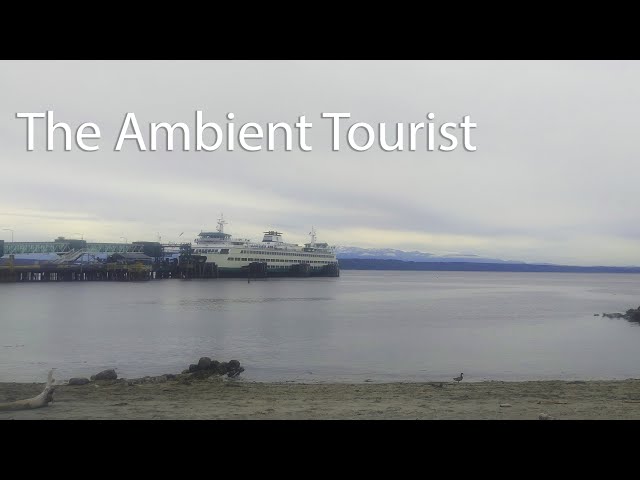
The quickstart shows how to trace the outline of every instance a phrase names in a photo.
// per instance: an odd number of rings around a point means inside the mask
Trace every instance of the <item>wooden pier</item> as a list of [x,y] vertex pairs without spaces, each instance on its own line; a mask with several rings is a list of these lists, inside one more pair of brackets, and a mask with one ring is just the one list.
[[171,264],[161,263],[145,264],[141,262],[129,263],[105,263],[69,264],[37,263],[16,265],[11,255],[8,264],[0,265],[0,282],[63,282],[90,281],[144,281],[175,278],[183,279],[208,278],[218,278],[217,264],[198,262],[187,262],[179,264]]
[[129,265],[115,264],[64,265],[46,264],[15,265],[10,261],[8,265],[0,266],[0,282],[53,282],[62,281],[66,282],[83,281],[141,281],[150,280],[153,275],[151,267],[146,265],[138,264]]

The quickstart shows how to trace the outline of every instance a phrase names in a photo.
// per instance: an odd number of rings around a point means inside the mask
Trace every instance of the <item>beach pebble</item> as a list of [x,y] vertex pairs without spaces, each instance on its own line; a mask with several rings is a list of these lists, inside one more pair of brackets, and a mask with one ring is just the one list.
[[90,380],[116,380],[117,378],[117,374],[114,369],[110,369],[99,372],[98,374],[92,376]]
[[84,385],[90,383],[90,380],[86,378],[81,377],[79,378],[72,378],[68,381],[68,385]]
[[546,413],[540,413],[538,419],[541,420],[551,420],[555,419],[553,417]]
[[199,369],[197,364],[190,364],[188,370],[188,372],[195,372]]
[[512,405],[508,403],[503,403],[498,406],[502,407],[512,407]]

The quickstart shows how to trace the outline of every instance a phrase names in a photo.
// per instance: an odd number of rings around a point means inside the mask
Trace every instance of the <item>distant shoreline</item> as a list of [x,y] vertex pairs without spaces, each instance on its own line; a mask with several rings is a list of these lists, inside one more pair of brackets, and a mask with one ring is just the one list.
[[[81,386],[59,386],[56,390],[53,403],[45,408],[0,413],[0,420],[19,419],[331,419],[521,419],[537,420],[541,414],[560,420],[575,419],[640,419],[640,379],[605,381],[537,381],[515,382],[488,381],[456,384],[452,382],[410,383],[308,384],[260,383],[241,381],[224,381],[216,379],[183,383],[177,380],[131,385],[116,381],[97,382]],[[27,383],[0,383],[0,402],[32,397],[41,392],[43,384]]]
[[388,259],[338,259],[340,270],[377,270],[410,271],[466,271],[489,272],[530,272],[553,273],[631,273],[636,274],[640,273],[640,267],[583,266],[548,265],[542,264],[496,263],[452,262],[419,262]]

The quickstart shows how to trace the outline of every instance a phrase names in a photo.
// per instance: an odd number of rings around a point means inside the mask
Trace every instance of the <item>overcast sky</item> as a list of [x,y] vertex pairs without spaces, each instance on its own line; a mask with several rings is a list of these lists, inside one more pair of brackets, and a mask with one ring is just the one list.
[[[214,229],[220,212],[225,212],[228,233],[260,240],[262,230],[273,227],[285,233],[285,240],[302,243],[313,224],[320,240],[337,245],[396,248],[441,254],[460,253],[515,260],[583,265],[640,265],[639,134],[640,62],[520,62],[460,61],[300,62],[296,61],[202,62],[0,62],[0,228],[13,228],[16,241],[49,240],[60,235],[98,241],[157,240],[193,239],[200,230]],[[301,114],[314,125],[309,134],[312,152],[284,151],[279,144],[275,152],[217,151],[139,151],[126,143],[120,153],[113,150],[126,112],[135,112],[147,140],[149,122],[185,122],[191,127],[193,144],[196,110],[202,110],[205,121],[227,124],[226,113],[235,112],[234,123],[296,122]],[[435,122],[460,122],[466,114],[479,126],[471,133],[477,151],[428,152],[419,142],[417,152],[331,150],[330,121],[321,119],[321,112],[351,112],[350,123],[426,122],[426,113],[435,112]],[[17,112],[55,111],[55,119],[76,127],[85,122],[96,122],[102,131],[99,152],[63,151],[60,132],[53,153],[45,150],[44,121],[36,121],[35,151],[26,150],[26,121],[15,117]],[[10,240],[11,232],[0,230],[0,239]]]

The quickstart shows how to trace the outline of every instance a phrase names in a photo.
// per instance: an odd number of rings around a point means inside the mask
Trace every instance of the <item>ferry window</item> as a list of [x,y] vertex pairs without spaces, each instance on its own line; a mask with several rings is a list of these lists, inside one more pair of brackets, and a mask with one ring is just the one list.
[[233,259],[234,258],[230,257],[229,256],[228,261],[232,261]]
[[241,261],[247,261],[247,258],[242,258]]

